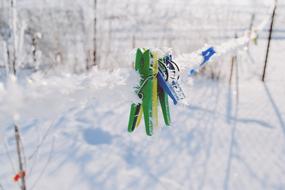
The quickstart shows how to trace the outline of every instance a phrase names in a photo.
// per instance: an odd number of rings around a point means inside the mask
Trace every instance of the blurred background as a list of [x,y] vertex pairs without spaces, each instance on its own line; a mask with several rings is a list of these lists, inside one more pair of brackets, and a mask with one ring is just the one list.
[[[233,52],[222,54],[218,50],[214,61],[194,77],[188,77],[188,70],[194,64],[188,59],[190,53],[204,47],[217,47],[232,39],[243,36],[248,31],[271,17],[273,0],[97,0],[0,0],[0,190],[18,189],[19,184],[13,181],[17,166],[17,156],[13,126],[18,124],[23,140],[22,148],[26,156],[27,185],[29,190],[36,189],[46,190],[57,189],[64,190],[77,189],[84,190],[137,189],[186,190],[190,189],[259,190],[284,190],[285,160],[285,90],[284,86],[285,14],[285,0],[278,1],[273,29],[273,36],[269,54],[267,72],[265,83],[261,81],[270,26],[270,21],[259,34],[256,43],[251,43],[244,48],[233,48],[227,43],[226,50],[239,49]],[[170,102],[172,114],[172,127],[165,127],[161,116],[159,126],[151,138],[146,137],[143,124],[132,134],[127,133],[127,128],[130,106],[136,96],[133,87],[138,85],[139,80],[132,68],[135,49],[139,47],[156,48],[163,50],[172,49],[175,60],[180,67],[185,66],[185,70],[181,70],[180,83],[186,95],[185,101],[175,106]],[[17,77],[6,75],[15,72]],[[196,58],[202,51],[196,51]]]
[[[17,16],[16,32],[18,37],[18,50],[19,59],[17,63],[18,68],[40,69],[48,71],[53,70],[76,72],[83,72],[89,69],[94,65],[110,69],[132,65],[132,50],[137,47],[145,47],[172,48],[176,54],[189,53],[201,47],[205,44],[218,44],[234,37],[243,35],[253,25],[258,24],[271,14],[272,1],[242,0],[217,0],[213,1],[199,0],[159,0],[155,1],[147,0],[122,0],[118,1],[112,0],[87,0],[83,1],[77,0],[72,1],[66,0],[0,0],[0,67],[4,67],[6,60],[12,62],[13,47],[12,31],[13,25],[13,11],[11,3],[13,1]],[[273,39],[285,40],[285,14],[285,1],[279,1]],[[260,39],[267,38],[269,25],[260,35]]]

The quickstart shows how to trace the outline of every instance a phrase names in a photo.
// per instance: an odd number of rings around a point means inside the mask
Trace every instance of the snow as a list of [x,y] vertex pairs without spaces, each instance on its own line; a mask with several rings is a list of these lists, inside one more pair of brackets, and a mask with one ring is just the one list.
[[[261,83],[258,77],[246,78],[253,73],[241,73],[241,78],[239,92],[239,103],[236,107],[235,89],[229,89],[227,82],[213,81],[203,78],[193,79],[192,85],[184,84],[184,90],[188,95],[187,100],[191,105],[171,106],[173,123],[171,127],[157,128],[153,137],[146,137],[143,125],[138,128],[132,135],[127,132],[128,115],[131,102],[132,89],[127,84],[133,80],[127,78],[131,70],[108,72],[96,69],[88,75],[68,75],[46,77],[40,74],[35,75],[22,84],[17,83],[13,77],[7,85],[1,84],[1,105],[11,105],[11,113],[16,110],[19,115],[17,123],[21,128],[22,139],[25,149],[28,187],[38,189],[176,189],[283,189],[285,185],[283,180],[285,165],[284,155],[285,115],[284,99],[285,89],[281,87],[284,83],[282,76],[276,77],[282,67],[282,61],[275,60],[276,67],[270,64],[270,73],[266,84]],[[5,142],[15,167],[16,161],[13,134],[13,130],[6,124],[4,141],[1,145],[2,152],[0,157],[1,167],[0,180],[5,189],[13,189],[18,186],[12,181],[13,173],[4,146]],[[240,67],[250,64],[245,61],[240,61],[248,56],[242,51],[239,55]],[[274,49],[284,44],[279,41],[273,41]],[[271,57],[279,56],[279,51],[273,51]],[[7,121],[6,117],[1,119],[1,123]],[[12,96],[2,95],[6,93],[13,94]],[[262,40],[259,47],[264,47]],[[22,102],[10,103],[14,100]]]
[[[13,125],[18,125],[20,129],[26,172],[27,189],[57,190],[78,189],[82,190],[137,189],[178,189],[209,190],[213,189],[236,190],[285,189],[285,107],[284,68],[283,53],[285,48],[284,40],[273,39],[265,84],[260,81],[267,41],[259,38],[257,45],[251,44],[247,50],[239,47],[247,43],[248,38],[241,38],[236,41],[223,39],[223,43],[217,46],[219,54],[205,67],[206,71],[195,77],[190,78],[187,71],[196,63],[201,62],[200,50],[196,52],[173,50],[176,62],[182,67],[181,84],[187,96],[185,101],[175,106],[171,103],[172,126],[164,127],[161,113],[159,113],[159,128],[156,128],[152,137],[146,136],[143,122],[133,134],[127,132],[128,117],[131,103],[140,101],[133,91],[139,82],[139,76],[132,68],[120,63],[120,60],[114,59],[117,66],[107,63],[108,69],[103,69],[101,65],[85,72],[71,72],[69,65],[61,65],[48,72],[44,69],[35,72],[25,68],[19,71],[17,77],[6,74],[5,68],[0,70],[0,189],[19,189],[19,184],[12,180],[17,171],[18,166]],[[232,55],[237,55],[239,82],[234,75],[231,87],[228,81]],[[128,55],[130,66],[135,53],[128,48],[122,55]],[[207,78],[212,69],[214,74],[219,76],[219,80]],[[30,2],[18,1],[17,6],[30,6]],[[281,13],[276,27],[281,27],[280,21],[284,18]],[[229,2],[217,0],[211,3],[217,4]],[[6,60],[5,54],[0,53],[1,60]],[[178,4],[173,9],[180,9],[182,5]],[[56,2],[47,4],[53,8]],[[196,39],[198,45],[204,40]],[[42,7],[41,2],[33,6]],[[61,1],[63,7],[68,3]],[[192,3],[199,4],[198,0]],[[50,50],[46,47],[41,50]],[[162,52],[170,49],[164,48]],[[240,3],[246,4],[247,0]],[[76,3],[82,4],[81,0]]]
[[134,87],[138,84],[139,78],[138,74],[136,72],[124,69],[113,71],[115,72],[103,71],[96,69],[87,74],[78,75],[72,74],[65,74],[58,76],[47,76],[41,73],[37,73],[26,79],[21,81],[21,85],[14,76],[10,76],[5,87],[1,82],[1,106],[0,110],[1,114],[2,122],[8,119],[13,120],[14,115],[17,115],[22,118],[52,118],[73,107],[83,106],[95,97],[99,101],[105,101],[114,96],[114,95],[127,103],[135,102],[139,101],[134,92]]

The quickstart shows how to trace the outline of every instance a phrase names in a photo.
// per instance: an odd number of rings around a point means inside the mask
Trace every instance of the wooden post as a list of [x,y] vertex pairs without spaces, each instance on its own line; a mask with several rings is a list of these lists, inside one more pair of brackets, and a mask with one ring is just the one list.
[[[237,55],[234,55],[231,60],[230,74],[229,83],[230,89],[232,86],[232,79],[234,68],[235,65],[235,78],[236,76],[235,80],[236,84],[235,83],[236,97],[236,104],[238,104],[239,100],[239,75],[238,64]],[[238,38],[237,34],[235,34],[235,38],[237,39]]]
[[234,65],[236,58],[236,56],[233,56],[231,60],[230,74],[229,80],[229,84],[231,87],[232,79]]
[[[237,61],[237,57],[235,54],[233,57],[232,55],[231,64],[230,71],[229,84],[231,87],[232,79],[234,65]],[[237,34],[234,35],[235,39],[237,39]]]
[[277,0],[275,0],[275,3],[271,18],[271,23],[269,32],[268,41],[265,60],[263,71],[262,78],[263,83],[265,80],[266,71],[267,67],[268,59],[270,48],[271,41],[273,28],[275,16],[277,5]]
[[[20,142],[20,137],[19,130],[17,125],[14,125],[15,131],[16,146],[17,150],[18,159],[19,167],[19,172],[24,172],[22,157],[21,153]],[[25,175],[22,175],[21,178],[21,190],[26,190],[26,188]]]
[[93,64],[94,66],[97,65],[97,14],[98,16],[97,11],[97,0],[94,0],[94,24],[93,28],[94,26],[93,31]]
[[13,38],[13,58],[11,67],[12,67],[11,69],[13,74],[16,75],[17,58],[17,45],[18,41],[17,36],[17,15],[16,0],[11,0],[12,17],[11,19],[12,21],[11,26],[12,24]]
[[250,25],[249,28],[251,32],[252,30],[255,17],[255,14],[252,14],[251,17]]
[[[253,23],[254,25],[255,14],[252,14],[251,17],[249,28],[249,37],[250,39],[252,35]],[[247,44],[247,48],[249,48],[250,42],[250,40]]]
[[38,70],[38,65],[37,61],[38,63],[37,56],[37,37],[36,33],[32,33],[32,51],[33,65],[35,68],[35,70]]
[[239,72],[238,61],[237,56],[235,60],[236,64],[235,62],[236,70],[236,74],[235,72],[236,78],[236,86],[235,84],[236,90],[236,103],[238,106],[239,102]]

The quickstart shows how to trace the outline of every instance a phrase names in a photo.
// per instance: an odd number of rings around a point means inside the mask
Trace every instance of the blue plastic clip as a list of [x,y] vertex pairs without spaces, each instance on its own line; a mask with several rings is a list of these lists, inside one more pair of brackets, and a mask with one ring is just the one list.
[[213,47],[209,47],[211,48],[206,49],[208,50],[202,51],[202,55],[204,59],[202,63],[199,65],[201,66],[205,64],[205,63],[209,61],[209,60],[216,52]]
[[165,81],[161,73],[162,72],[158,72],[158,76],[157,74],[158,79],[158,83],[161,88],[168,94],[173,101],[174,104],[176,105],[178,101],[178,97],[176,96],[175,92],[171,86],[172,85],[167,84],[169,83]]

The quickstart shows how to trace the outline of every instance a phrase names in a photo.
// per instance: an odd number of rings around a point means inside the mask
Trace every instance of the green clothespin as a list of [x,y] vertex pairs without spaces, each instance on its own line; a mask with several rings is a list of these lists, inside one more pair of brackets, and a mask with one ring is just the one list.
[[142,103],[134,104],[134,102],[131,106],[128,128],[128,132],[133,132],[139,125],[143,114],[144,115],[144,119],[146,134],[150,136],[153,134],[153,127],[158,125],[158,98],[161,105],[165,123],[166,125],[170,125],[170,113],[168,101],[168,96],[158,84],[157,76],[159,71],[158,57],[156,52],[152,52],[148,49],[143,52],[139,48],[136,53],[135,66],[135,70],[140,74],[141,78],[140,85],[137,90],[138,96],[142,99]]

